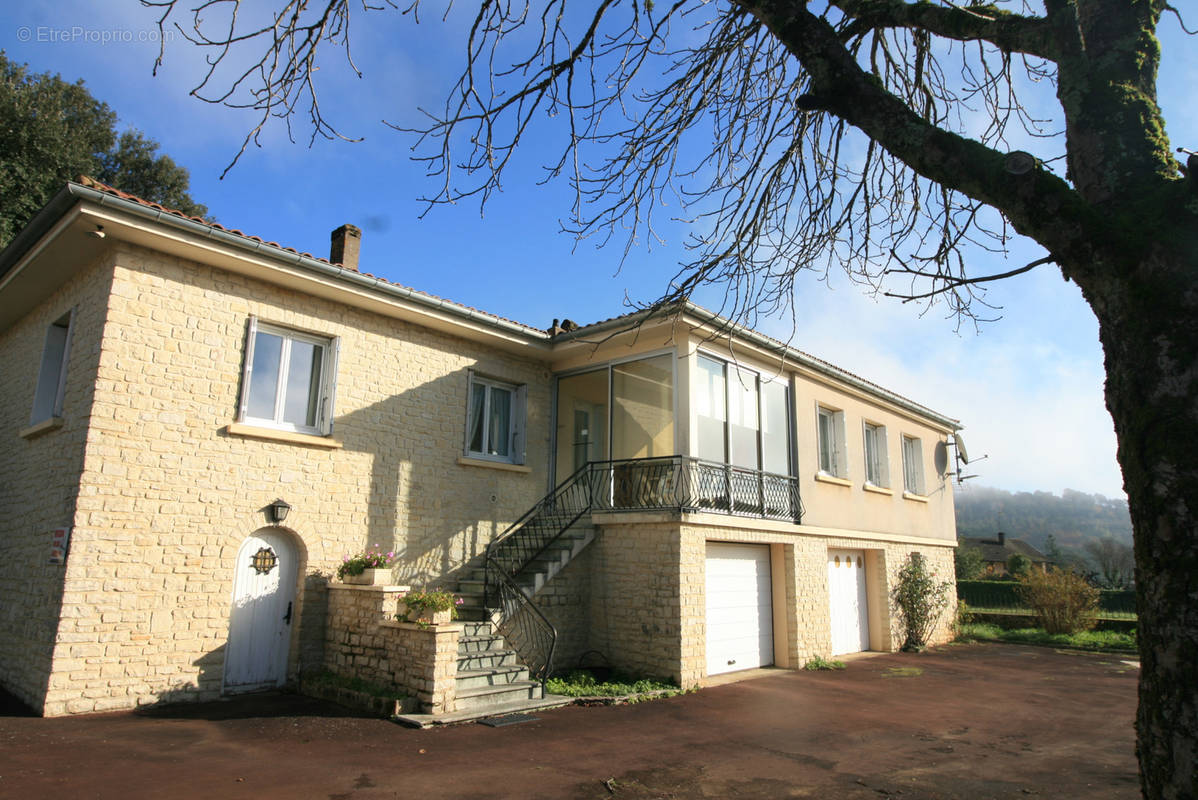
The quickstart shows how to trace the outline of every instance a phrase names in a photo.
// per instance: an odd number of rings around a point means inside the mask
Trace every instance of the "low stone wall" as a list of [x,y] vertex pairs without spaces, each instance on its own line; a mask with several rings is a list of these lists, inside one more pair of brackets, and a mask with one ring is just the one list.
[[456,707],[456,679],[458,640],[464,627],[460,624],[428,625],[400,622],[395,619],[402,598],[408,588],[403,586],[350,586],[333,582],[329,587],[325,645],[324,669],[345,677],[356,677],[373,684],[395,688],[398,692],[417,699],[423,713],[438,714],[453,711]]

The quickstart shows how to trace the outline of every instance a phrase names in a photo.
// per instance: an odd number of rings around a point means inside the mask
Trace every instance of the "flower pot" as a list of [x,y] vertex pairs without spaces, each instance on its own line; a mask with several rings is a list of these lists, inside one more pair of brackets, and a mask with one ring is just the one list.
[[392,571],[388,568],[376,568],[372,569],[367,569],[357,575],[346,574],[342,579],[344,583],[352,585],[362,585],[377,586],[388,585],[392,583]]
[[452,610],[425,610],[418,616],[416,621],[422,624],[440,625],[449,624],[452,620]]

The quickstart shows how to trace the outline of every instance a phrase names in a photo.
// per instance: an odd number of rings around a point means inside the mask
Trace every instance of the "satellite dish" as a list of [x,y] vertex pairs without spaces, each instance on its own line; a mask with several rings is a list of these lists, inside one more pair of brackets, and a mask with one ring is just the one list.
[[969,458],[962,436],[958,433],[954,433],[953,436],[954,444],[957,450],[958,457],[962,463],[969,464]]

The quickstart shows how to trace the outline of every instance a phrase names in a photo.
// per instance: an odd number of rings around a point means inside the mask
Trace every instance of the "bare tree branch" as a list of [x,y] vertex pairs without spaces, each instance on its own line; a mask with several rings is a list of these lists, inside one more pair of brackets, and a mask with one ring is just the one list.
[[898,0],[831,0],[851,20],[840,33],[845,41],[882,28],[918,29],[944,38],[965,41],[981,40],[992,44],[1004,53],[1023,53],[1053,61],[1057,52],[1050,28],[1044,18],[1024,16],[1000,9],[994,4],[971,3],[965,6],[937,6],[925,2],[912,4]]

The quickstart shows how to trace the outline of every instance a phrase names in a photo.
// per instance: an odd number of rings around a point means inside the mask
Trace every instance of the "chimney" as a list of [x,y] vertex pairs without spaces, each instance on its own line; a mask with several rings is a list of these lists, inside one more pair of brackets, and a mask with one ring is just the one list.
[[997,541],[1000,546],[1005,546],[1005,533],[1001,531],[997,533]]
[[359,254],[362,234],[359,228],[351,224],[345,224],[333,231],[331,235],[330,262],[341,265],[350,270],[358,271]]

